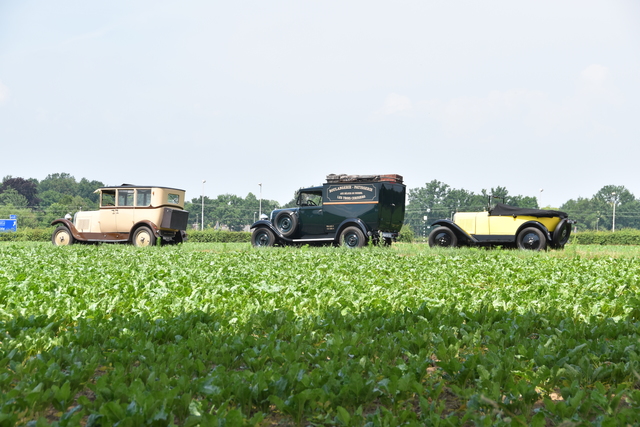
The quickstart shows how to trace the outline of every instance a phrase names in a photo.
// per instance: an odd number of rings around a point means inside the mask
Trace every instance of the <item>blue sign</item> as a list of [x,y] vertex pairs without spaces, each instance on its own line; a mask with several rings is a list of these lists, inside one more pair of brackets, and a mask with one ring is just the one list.
[[17,230],[17,219],[0,219],[0,232],[16,232]]
[[12,215],[9,216],[9,219],[17,219],[17,215],[12,214]]

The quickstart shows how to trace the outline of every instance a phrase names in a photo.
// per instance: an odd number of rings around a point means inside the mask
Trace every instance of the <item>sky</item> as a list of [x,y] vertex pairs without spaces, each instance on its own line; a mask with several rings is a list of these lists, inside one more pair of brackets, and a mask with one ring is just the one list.
[[370,1],[139,1],[1,0],[0,5],[0,176],[44,179],[48,174],[65,173],[115,186],[124,183],[175,187],[187,190],[187,199],[232,194],[244,197],[249,193],[282,203],[290,201],[297,188],[322,184],[327,174],[401,174],[409,190],[435,180],[476,193],[502,185],[513,195],[538,197],[541,205],[557,207],[570,199],[592,196],[605,185],[622,185],[640,198],[640,2],[634,1]]

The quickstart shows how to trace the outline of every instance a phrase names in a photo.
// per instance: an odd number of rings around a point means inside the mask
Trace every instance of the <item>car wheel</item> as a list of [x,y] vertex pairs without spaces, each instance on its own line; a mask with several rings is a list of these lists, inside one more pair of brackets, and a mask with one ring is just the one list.
[[561,249],[565,246],[569,239],[571,232],[571,224],[565,219],[563,219],[556,228],[554,232],[552,242],[555,249]]
[[144,247],[151,246],[155,245],[156,241],[156,237],[153,233],[150,228],[146,226],[142,226],[137,229],[134,233],[132,242],[134,246],[139,247]]
[[547,244],[547,240],[542,231],[537,228],[533,227],[529,227],[524,229],[518,234],[517,239],[517,245],[519,249],[528,250],[533,250],[537,251],[545,249]]
[[275,219],[275,225],[277,229],[284,237],[288,237],[292,235],[295,231],[298,224],[298,221],[296,216],[290,212],[283,212],[278,213]]
[[457,247],[457,237],[453,231],[449,227],[441,226],[436,228],[431,232],[429,236],[428,241],[430,247]]
[[254,230],[251,238],[251,242],[254,247],[269,247],[274,246],[275,242],[275,235],[270,229],[266,228],[259,228]]
[[57,246],[61,246],[72,245],[75,241],[74,237],[68,228],[64,226],[61,226],[56,229],[52,235],[52,243]]
[[340,241],[342,245],[351,248],[359,248],[363,247],[366,243],[366,239],[364,234],[359,228],[355,226],[351,226],[344,229],[340,236]]

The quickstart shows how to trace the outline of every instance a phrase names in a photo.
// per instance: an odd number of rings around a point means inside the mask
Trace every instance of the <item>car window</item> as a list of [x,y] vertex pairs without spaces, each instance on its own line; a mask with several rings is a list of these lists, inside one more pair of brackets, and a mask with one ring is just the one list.
[[173,204],[179,204],[180,202],[180,196],[177,194],[169,193],[168,196],[168,203]]
[[122,190],[118,190],[118,206],[133,206],[134,204],[134,190],[132,189],[124,189],[126,190],[120,189]]
[[302,192],[299,197],[298,202],[300,206],[320,206],[322,203],[322,196],[321,192],[319,193],[310,193]]
[[138,189],[137,191],[136,206],[144,207],[145,206],[150,206],[151,202],[151,190],[149,189]]
[[115,206],[115,195],[116,191],[114,190],[103,190],[101,193],[101,206]]

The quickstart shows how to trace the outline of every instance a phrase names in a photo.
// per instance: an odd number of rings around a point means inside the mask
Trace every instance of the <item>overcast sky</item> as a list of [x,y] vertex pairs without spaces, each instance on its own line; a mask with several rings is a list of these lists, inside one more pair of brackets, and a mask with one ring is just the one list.
[[122,183],[163,185],[186,189],[188,200],[203,193],[210,198],[226,192],[244,197],[250,192],[271,199],[286,203],[297,188],[322,183],[328,173],[403,175],[408,188],[420,187],[435,179],[476,193],[501,185],[513,195],[541,197],[542,205],[558,206],[570,199],[591,196],[605,185],[623,185],[640,198],[640,2],[636,1],[279,1],[89,1],[1,0],[0,11],[0,175],[41,179],[59,171],[116,186]]

